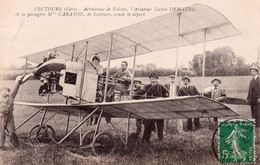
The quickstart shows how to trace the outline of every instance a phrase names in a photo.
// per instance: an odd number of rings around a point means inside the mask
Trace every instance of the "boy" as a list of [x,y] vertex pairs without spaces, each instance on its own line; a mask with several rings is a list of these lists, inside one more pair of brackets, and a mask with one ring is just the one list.
[[10,140],[13,146],[17,148],[19,145],[18,139],[15,133],[15,129],[13,112],[14,106],[14,99],[16,95],[24,77],[25,76],[19,76],[16,78],[17,82],[14,89],[12,93],[10,93],[10,88],[6,87],[0,87],[0,150],[2,150],[4,149],[5,139],[5,130],[7,130],[7,131],[10,136]]

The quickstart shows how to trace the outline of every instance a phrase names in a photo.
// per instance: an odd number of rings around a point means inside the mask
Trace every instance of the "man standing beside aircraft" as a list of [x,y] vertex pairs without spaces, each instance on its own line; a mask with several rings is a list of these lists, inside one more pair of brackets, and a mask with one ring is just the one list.
[[250,104],[251,108],[252,117],[256,120],[256,137],[259,138],[260,136],[260,78],[258,74],[259,71],[257,67],[256,66],[252,66],[250,69],[251,74],[253,77],[253,78],[250,82],[249,87],[248,96],[246,100],[247,100],[248,104]]
[[[142,81],[140,80],[134,80],[133,89],[133,99],[136,100],[142,99],[143,94],[143,90],[141,85],[142,83]],[[141,118],[137,119],[136,120],[136,131],[135,136],[136,140],[138,138],[140,134],[142,129],[143,119],[139,119]]]
[[[176,86],[175,77],[174,75],[170,75],[169,77],[170,79],[170,83],[165,85],[165,86],[169,91],[169,97],[172,98],[177,96],[178,94],[179,87],[177,84]],[[183,132],[183,123],[182,119],[176,119],[177,131],[179,132]],[[168,122],[166,119],[166,131],[168,127]]]
[[121,69],[116,72],[113,76],[115,78],[116,84],[116,90],[120,92],[119,100],[116,97],[115,100],[118,101],[127,100],[131,99],[129,97],[129,85],[131,82],[132,75],[131,71],[127,68],[128,66],[128,65],[127,61],[122,61],[121,65]]
[[[225,89],[220,86],[220,84],[223,82],[219,79],[216,78],[211,81],[211,82],[213,86],[214,87],[208,88],[211,90],[207,91],[204,91],[204,94],[205,96],[210,98],[216,101],[217,101],[221,102],[225,100],[226,96],[226,94]],[[215,117],[214,118],[215,123],[218,123],[218,119],[219,118]]]
[[18,147],[19,145],[18,139],[15,133],[15,129],[13,112],[14,106],[14,98],[15,98],[24,77],[25,76],[18,76],[16,80],[17,82],[14,89],[12,93],[10,93],[10,89],[9,88],[4,86],[0,88],[0,132],[0,148],[1,150],[4,149],[5,139],[5,131],[6,129],[9,134],[11,143],[14,147]]
[[[195,86],[191,86],[190,83],[191,81],[189,77],[188,76],[184,76],[182,79],[182,80],[184,84],[184,86],[180,88],[178,92],[178,96],[192,96],[201,94],[197,91],[197,90]],[[196,131],[197,130],[200,128],[200,123],[199,118],[194,118],[194,123]],[[188,131],[192,131],[192,118],[189,118],[188,120],[187,127]]]
[[[159,77],[152,74],[149,77],[151,83],[150,84],[145,86],[145,94],[147,97],[148,98],[152,98],[167,97],[168,93],[167,88],[157,82]],[[160,141],[164,140],[163,139],[164,119],[155,119],[157,120],[151,119],[145,119],[144,122],[145,129],[144,130],[143,140],[142,141],[148,142],[150,141],[151,133],[154,129],[155,123],[156,123],[158,134],[158,140]]]

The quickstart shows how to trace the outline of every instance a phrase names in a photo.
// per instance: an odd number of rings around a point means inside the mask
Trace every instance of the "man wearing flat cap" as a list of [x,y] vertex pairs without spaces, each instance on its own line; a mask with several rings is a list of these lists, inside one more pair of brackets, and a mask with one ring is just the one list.
[[16,84],[15,87],[11,93],[10,92],[10,88],[9,88],[5,86],[0,87],[0,150],[4,150],[5,139],[6,135],[5,136],[5,131],[6,129],[10,136],[10,141],[14,147],[18,147],[19,146],[19,142],[17,137],[15,133],[15,126],[13,113],[14,107],[14,100],[18,92],[20,86],[23,82],[24,75],[20,76],[17,76],[16,80]]
[[[151,83],[148,85],[147,85],[144,87],[145,95],[147,98],[152,98],[150,99],[162,97],[167,97],[168,93],[167,89],[163,85],[158,83],[158,81],[159,77],[154,74],[151,74],[149,77]],[[148,120],[144,120],[144,126],[145,126],[143,138],[143,142],[148,142],[150,141],[151,133],[154,129],[155,123],[156,123],[158,134],[158,140],[160,141],[164,140],[163,139],[164,119],[155,119],[157,120],[150,119],[146,119]]]
[[[208,97],[216,101],[217,101],[221,102],[225,100],[226,96],[226,94],[225,89],[220,86],[220,85],[222,82],[220,79],[216,78],[214,78],[211,82],[211,83],[213,86],[207,89],[211,89],[209,90],[205,89],[204,91],[204,95],[207,97]],[[218,123],[218,119],[219,118],[215,117],[214,118],[215,123]]]
[[138,99],[142,99],[142,96],[144,92],[143,93],[143,89],[144,85],[143,87],[142,82],[141,80],[134,80],[133,85],[133,99],[138,100]]
[[260,136],[260,78],[258,74],[259,72],[258,68],[256,66],[252,66],[250,69],[250,72],[253,77],[254,78],[250,81],[249,86],[248,96],[246,100],[247,100],[248,104],[251,106],[251,110],[252,116],[256,121],[256,126],[255,124],[256,130],[256,137],[259,138]]
[[[133,99],[136,100],[142,99],[143,94],[144,92],[142,88],[142,81],[140,80],[134,80],[133,85]],[[136,122],[136,129],[135,138],[138,138],[140,134],[142,129],[143,119],[138,119],[137,117]]]
[[[188,76],[184,76],[182,79],[183,83],[183,86],[179,89],[178,94],[178,96],[191,96],[198,95],[200,94],[196,88],[195,86],[191,86],[190,83],[191,81],[189,77]],[[197,130],[200,128],[200,123],[199,118],[194,118],[194,123],[196,131]],[[188,131],[192,131],[192,118],[189,118],[188,120],[187,127]]]

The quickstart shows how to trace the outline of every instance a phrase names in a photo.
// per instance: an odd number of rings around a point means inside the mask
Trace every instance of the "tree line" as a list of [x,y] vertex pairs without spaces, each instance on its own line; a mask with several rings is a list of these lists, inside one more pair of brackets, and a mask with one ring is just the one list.
[[[206,59],[205,60],[205,76],[234,76],[245,75],[249,75],[249,70],[252,65],[256,65],[256,62],[250,65],[251,64],[245,64],[245,58],[241,56],[239,56],[234,53],[232,48],[228,46],[224,47],[221,47],[217,48],[212,51],[206,51],[205,54]],[[200,76],[202,75],[203,55],[201,54],[196,54],[190,63],[189,61],[190,69],[194,72],[194,76]]]

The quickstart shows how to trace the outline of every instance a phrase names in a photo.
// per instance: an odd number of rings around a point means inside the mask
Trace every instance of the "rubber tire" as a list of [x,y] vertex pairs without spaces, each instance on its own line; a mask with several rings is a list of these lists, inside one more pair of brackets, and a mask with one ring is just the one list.
[[[33,131],[34,130],[39,128],[40,126],[41,125],[37,125],[33,127],[32,127],[30,131],[29,132],[28,136],[29,142],[33,145],[35,145],[43,142],[41,141],[43,140],[39,139],[40,131],[42,131],[42,129],[44,129],[45,133],[46,136],[48,136],[44,138],[46,138],[50,136],[49,134],[51,134],[48,132],[52,132],[51,135],[52,133],[52,137],[51,139],[50,137],[50,142],[53,137],[55,137],[55,131],[50,125],[46,125],[42,126],[43,127],[38,130],[39,131],[34,132],[35,134],[35,138],[29,138],[33,135],[31,135]],[[35,139],[35,142],[34,142],[30,139]],[[46,128],[47,127],[48,130],[45,130]]]
[[[112,154],[114,152],[115,148],[115,140],[112,134],[107,132],[101,132],[97,134],[93,141],[92,148],[93,151],[96,156],[103,155]],[[101,147],[96,144],[100,144],[100,140],[104,139],[105,136],[107,136],[109,141],[106,141],[102,142],[104,147],[100,148],[98,147]],[[108,144],[108,146],[104,146],[106,145]]]
[[91,131],[87,131],[82,137],[82,144],[81,142],[82,146],[80,147],[90,146],[93,141],[95,132],[95,130],[89,130]]

